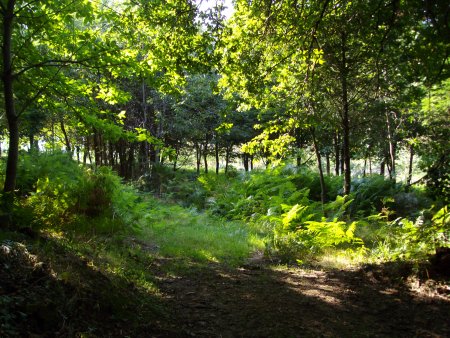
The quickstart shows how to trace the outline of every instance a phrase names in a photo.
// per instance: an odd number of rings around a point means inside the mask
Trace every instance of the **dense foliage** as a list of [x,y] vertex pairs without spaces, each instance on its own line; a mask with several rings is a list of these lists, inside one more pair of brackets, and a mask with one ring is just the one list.
[[404,259],[423,260],[436,249],[449,246],[448,204],[449,200],[449,60],[448,7],[445,1],[383,1],[376,2],[337,0],[309,1],[234,1],[234,15],[224,18],[221,4],[202,12],[196,1],[43,1],[4,0],[0,2],[2,25],[2,110],[1,119],[2,163],[1,178],[4,185],[0,214],[3,227],[46,229],[84,229],[94,220],[97,230],[142,228],[150,214],[141,194],[130,185],[214,217],[214,225],[234,221],[236,230],[251,229],[251,236],[264,236],[267,255],[290,261],[312,260],[334,250],[365,261]]

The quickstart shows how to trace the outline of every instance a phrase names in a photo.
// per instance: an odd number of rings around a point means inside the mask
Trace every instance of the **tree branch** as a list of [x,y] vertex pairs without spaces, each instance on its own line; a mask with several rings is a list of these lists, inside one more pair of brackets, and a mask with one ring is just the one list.
[[34,64],[25,67],[18,72],[17,72],[13,75],[15,79],[16,78],[28,71],[35,68],[46,67],[62,67],[66,66],[70,64],[75,64],[86,65],[85,62],[90,60],[92,59],[78,60],[59,60],[55,59],[53,60],[48,60],[44,61]]
[[62,65],[51,78],[50,78],[48,82],[37,91],[35,95],[34,95],[26,101],[20,110],[17,114],[17,118],[19,118],[31,104],[34,101],[47,89],[63,68]]

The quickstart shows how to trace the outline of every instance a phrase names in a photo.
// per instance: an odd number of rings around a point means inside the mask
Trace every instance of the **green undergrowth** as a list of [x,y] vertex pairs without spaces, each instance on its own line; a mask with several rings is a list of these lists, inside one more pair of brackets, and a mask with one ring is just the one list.
[[65,239],[72,238],[71,243],[83,244],[85,235],[89,238],[88,243],[94,243],[99,238],[108,239],[108,243],[119,236],[128,236],[138,242],[147,256],[190,260],[200,263],[212,262],[233,265],[240,265],[256,251],[264,250],[263,238],[264,234],[238,220],[227,220],[209,212],[199,212],[194,208],[184,208],[174,204],[157,200],[148,194],[140,192],[131,185],[122,183],[120,178],[109,168],[103,167],[92,169],[83,166],[70,159],[65,153],[21,153],[20,175],[18,179],[18,194],[13,213],[16,228],[29,228],[39,231],[62,234]]
[[247,173],[234,170],[228,173],[198,175],[189,171],[173,172],[160,167],[158,192],[164,195],[164,200],[155,199],[147,192],[138,191],[134,186],[122,183],[119,177],[108,168],[88,169],[71,160],[63,153],[48,154],[21,154],[22,172],[18,180],[18,197],[15,202],[14,217],[17,228],[27,227],[63,234],[63,238],[73,238],[73,244],[87,234],[89,244],[96,238],[105,238],[131,248],[147,259],[167,258],[181,265],[218,263],[236,266],[242,264],[256,252],[263,253],[273,261],[307,264],[314,262],[331,262],[334,256],[338,265],[347,261],[349,265],[400,260],[423,261],[438,248],[449,246],[449,230],[448,209],[442,202],[434,200],[424,190],[408,188],[377,175],[354,179],[350,196],[339,195],[342,184],[342,177],[326,176],[327,203],[321,204],[317,184],[317,174],[309,170],[283,166],[272,169]]
[[318,263],[330,266],[334,260],[336,267],[403,260],[415,263],[426,261],[438,247],[449,247],[450,229],[447,206],[440,200],[434,200],[432,195],[422,188],[407,187],[378,175],[371,175],[353,180],[351,195],[342,196],[342,177],[326,176],[327,200],[323,206],[320,200],[320,186],[317,173],[304,169],[299,169],[289,166],[280,166],[273,169],[255,171],[248,173],[233,171],[229,173],[195,175],[191,172],[168,173],[162,188],[166,198],[183,206],[201,210],[226,220],[244,221],[248,227],[265,234],[265,255],[281,262],[295,262],[305,264]]
[[204,213],[200,213],[194,209],[189,209],[153,200],[145,216],[145,220],[140,237],[149,243],[154,244],[154,250],[159,255],[166,257],[174,257],[182,259],[192,259],[196,261],[205,263],[209,262],[222,263],[234,266],[241,264],[255,251],[264,250],[263,234],[257,232],[240,221],[229,221]]

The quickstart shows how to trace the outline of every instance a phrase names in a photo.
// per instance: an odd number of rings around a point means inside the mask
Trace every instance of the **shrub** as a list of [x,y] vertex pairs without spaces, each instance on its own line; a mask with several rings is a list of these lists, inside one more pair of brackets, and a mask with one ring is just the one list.
[[368,216],[380,212],[382,208],[387,206],[386,204],[394,201],[392,197],[398,191],[400,191],[400,187],[396,185],[393,180],[386,180],[383,176],[375,175],[362,178],[352,181],[352,190],[351,197],[353,201],[349,208],[350,213],[353,217],[357,215],[362,216]]
[[62,153],[35,153],[31,154],[21,153],[18,181],[20,196],[16,201],[14,213],[14,219],[19,226],[38,226],[63,227],[72,224],[81,224],[81,218],[106,218],[114,220],[111,224],[122,223],[128,225],[138,224],[138,216],[143,206],[139,202],[139,196],[132,187],[123,185],[120,178],[109,168],[103,167],[93,170],[85,168]]
[[429,255],[435,252],[436,248],[445,247],[450,247],[450,214],[447,206],[440,209],[436,213],[423,212],[414,220],[399,217],[393,221],[385,221],[386,218],[380,215],[370,217],[370,221],[376,221],[378,226],[373,232],[375,241],[372,250],[372,256],[379,260],[384,261],[406,260],[411,261],[423,261],[427,259]]

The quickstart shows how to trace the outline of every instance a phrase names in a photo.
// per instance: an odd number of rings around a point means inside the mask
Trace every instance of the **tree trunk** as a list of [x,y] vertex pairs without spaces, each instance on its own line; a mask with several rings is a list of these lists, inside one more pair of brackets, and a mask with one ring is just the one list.
[[107,146],[107,142],[102,134],[100,135],[101,145],[102,163],[102,165],[108,165],[108,155]]
[[19,141],[18,118],[15,111],[14,101],[13,82],[12,55],[12,40],[14,13],[15,0],[9,0],[7,3],[3,13],[3,44],[2,52],[3,64],[2,75],[4,98],[4,105],[5,113],[7,118],[9,134],[9,142],[8,155],[5,174],[4,191],[6,193],[13,193],[15,188],[16,180],[19,149]]
[[389,173],[390,179],[391,179],[395,180],[396,176],[396,165],[395,161],[396,155],[396,145],[394,141],[394,136],[392,130],[391,123],[389,117],[389,115],[386,111],[386,119],[388,136],[389,146],[389,156],[390,164],[388,168],[390,167]]
[[178,148],[176,148],[175,151],[175,155],[173,163],[173,171],[175,172],[177,169],[178,151],[179,152]]
[[412,178],[413,167],[414,149],[414,148],[413,144],[410,144],[410,151],[409,164],[407,180],[406,185],[409,186],[411,182]]
[[119,175],[124,178],[126,177],[126,161],[125,144],[125,140],[122,139],[118,141],[117,147],[119,159]]
[[109,150],[109,165],[114,168],[115,166],[114,149],[113,142],[111,140],[108,142]]
[[350,194],[351,186],[350,149],[350,135],[349,112],[348,92],[347,83],[347,76],[348,71],[346,49],[347,38],[346,33],[342,32],[341,37],[341,67],[340,71],[341,75],[342,97],[342,118],[343,140],[344,180],[344,194],[346,195]]
[[363,175],[364,178],[366,175],[367,160],[367,157],[365,157],[364,160]]
[[80,160],[80,146],[78,145],[77,144],[76,149],[77,161],[79,164]]
[[246,172],[250,171],[249,170],[249,155],[247,153],[243,153],[243,163],[245,171]]
[[34,151],[33,150],[35,145],[34,133],[30,133],[29,136],[29,151],[30,153]]
[[204,147],[202,148],[204,148],[203,152],[204,166],[204,171],[207,175],[208,171],[208,164],[207,160],[208,150],[208,143],[205,142]]
[[138,161],[138,165],[140,173],[140,175],[142,175],[146,173],[148,168],[147,167],[147,162],[146,143],[148,142],[141,142],[139,146]]
[[83,158],[83,163],[85,166],[87,162],[87,158],[89,150],[89,136],[86,136],[84,143]]
[[63,134],[66,148],[66,150],[70,155],[72,158],[72,151],[70,141],[67,134],[63,120],[61,118],[60,124],[61,130]]
[[97,166],[101,166],[102,164],[101,152],[100,145],[99,134],[95,128],[94,127],[93,143],[94,151],[94,155],[95,165]]
[[326,156],[326,170],[327,176],[330,176],[331,175],[330,160],[330,155],[327,151]]
[[219,164],[220,166],[219,159],[219,147],[217,139],[217,135],[216,137],[215,148],[215,156],[216,166],[215,170],[216,174],[219,174]]
[[225,171],[227,174],[229,167],[230,157],[232,149],[232,146],[227,146],[226,148],[225,165]]
[[380,175],[384,177],[385,175],[385,160],[384,158],[380,164]]
[[128,179],[133,179],[134,175],[134,155],[135,157],[134,150],[135,146],[134,143],[130,143],[132,144],[129,144],[128,154],[127,165],[127,172],[125,178]]
[[335,161],[335,175],[338,176],[339,176],[340,170],[340,137],[338,132],[336,130],[335,134],[334,139]]
[[321,190],[321,199],[322,205],[325,204],[326,200],[326,189],[322,167],[321,157],[315,135],[315,131],[313,127],[311,127],[310,130],[313,142],[315,154],[316,154],[318,168],[319,170],[319,175]]
[[195,143],[196,157],[196,166],[197,174],[200,174],[201,155],[201,151],[200,147],[198,143]]

